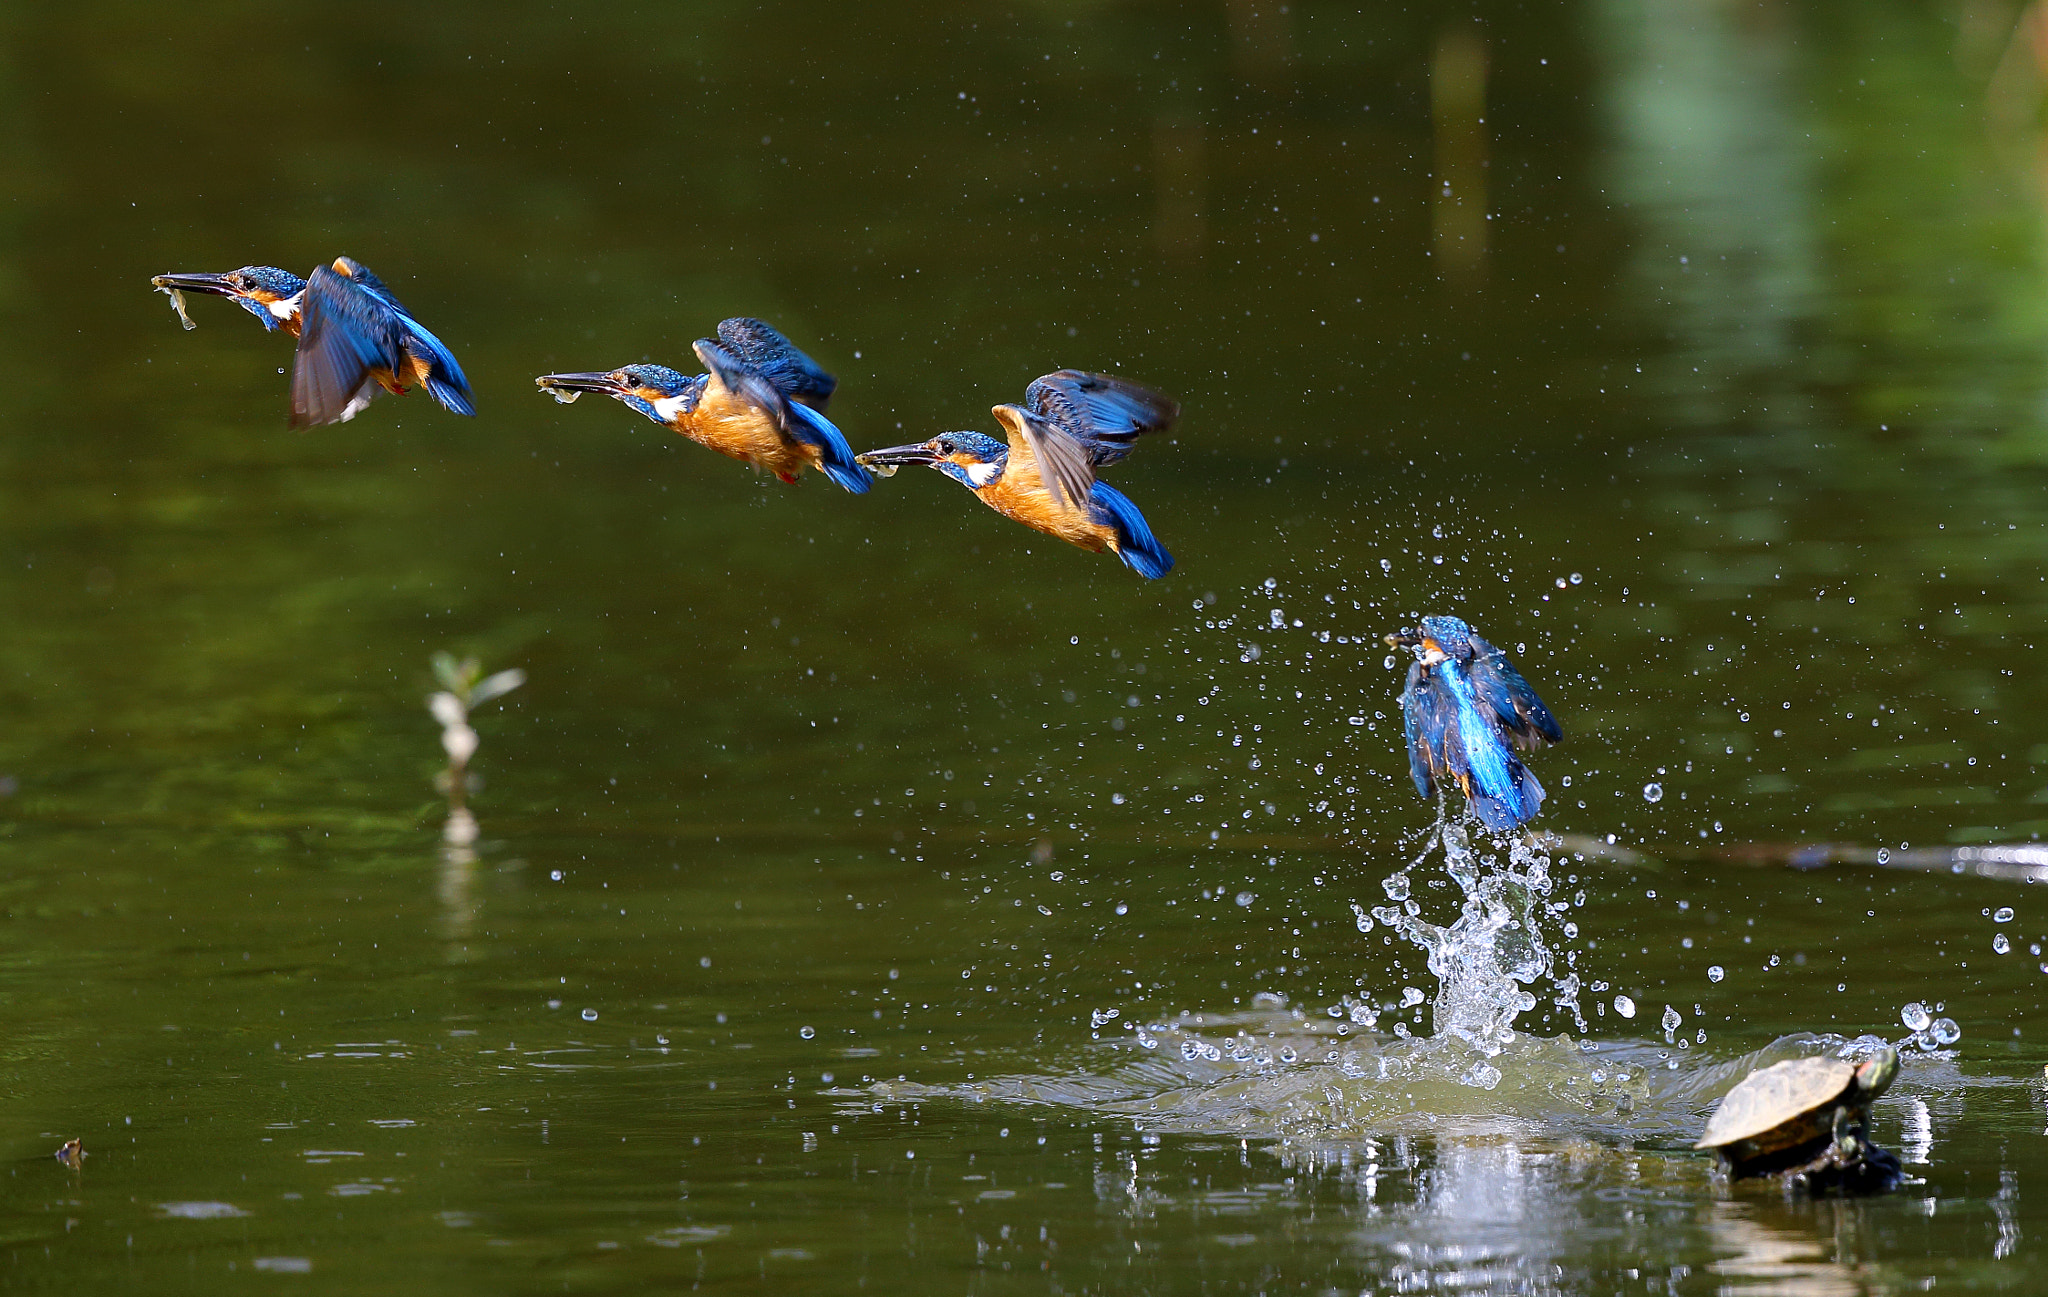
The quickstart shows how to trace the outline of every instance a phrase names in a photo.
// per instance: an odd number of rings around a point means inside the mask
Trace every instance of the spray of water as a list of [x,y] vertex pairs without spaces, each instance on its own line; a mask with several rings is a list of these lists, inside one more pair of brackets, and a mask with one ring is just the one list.
[[[1354,906],[1362,932],[1382,923],[1425,951],[1429,970],[1441,984],[1432,1006],[1433,1035],[1462,1041],[1478,1055],[1473,1072],[1474,1084],[1490,1085],[1499,1072],[1484,1061],[1496,1057],[1516,1040],[1515,1018],[1539,1003],[1529,988],[1548,981],[1552,1002],[1584,1031],[1586,1025],[1579,1005],[1580,977],[1568,967],[1563,972],[1543,929],[1553,916],[1551,858],[1527,838],[1517,838],[1486,851],[1475,848],[1466,824],[1442,819],[1422,856],[1381,883],[1390,903],[1372,908],[1369,915]],[[1411,873],[1440,847],[1445,871],[1463,896],[1457,918],[1445,927],[1427,921],[1411,892]]]

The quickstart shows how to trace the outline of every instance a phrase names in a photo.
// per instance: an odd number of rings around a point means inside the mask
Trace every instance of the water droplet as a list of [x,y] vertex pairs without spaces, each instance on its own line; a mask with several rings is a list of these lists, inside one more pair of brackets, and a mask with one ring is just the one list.
[[560,869],[552,869],[549,874],[550,880],[558,882],[563,881],[565,872]]
[[1392,669],[1396,664],[1396,659],[1394,655],[1390,653],[1385,656],[1383,662],[1383,668],[1388,669]]
[[1661,784],[1657,782],[1650,782],[1645,785],[1642,791],[1644,799],[1650,803],[1655,803],[1661,800],[1664,794]]
[[1581,584],[1583,579],[1582,574],[1576,572],[1572,572],[1569,578],[1570,584],[1575,585]]
[[1880,848],[1876,854],[1876,860],[1879,865],[1885,865],[1889,863],[1890,857],[1890,850],[1885,848]]
[[1671,1006],[1667,1005],[1662,1016],[1661,1024],[1666,1033],[1675,1032],[1682,1022],[1682,1016]]
[[1127,903],[1119,902],[1114,908],[1114,913],[1121,916],[1128,913],[1128,907]]
[[1401,1008],[1410,1008],[1423,1003],[1426,998],[1426,994],[1417,987],[1409,986],[1403,988],[1401,999]]
[[801,1038],[807,1040],[813,1039],[816,1035],[815,1028],[808,1025],[800,1027],[798,1034]]
[[1707,971],[1707,975],[1710,982],[1717,983],[1721,982],[1725,976],[1725,970],[1719,965],[1709,966]]
[[1398,902],[1409,898],[1409,877],[1404,873],[1396,873],[1383,880],[1382,886],[1389,900]]
[[584,1021],[589,1022],[594,1022],[599,1018],[598,1010],[587,1008],[581,1011],[581,1016]]
[[1941,1045],[1949,1045],[1955,1043],[1960,1037],[1960,1028],[1953,1020],[1945,1017],[1934,1021],[1931,1028],[1932,1034],[1936,1042]]
[[2011,922],[2015,917],[2015,911],[2011,906],[2005,906],[1995,911],[1993,915],[1994,922],[2002,924]]
[[1249,891],[1241,891],[1235,895],[1235,903],[1241,907],[1250,907],[1256,899],[1255,894]]
[[2002,955],[2009,953],[2011,948],[2010,942],[2005,934],[2001,933],[1994,935],[1992,946],[1995,953]]
[[1616,1011],[1624,1018],[1631,1019],[1635,1016],[1636,1008],[1634,1001],[1628,996],[1619,994],[1614,997],[1613,1004]]
[[1297,1061],[1298,1056],[1295,1050],[1291,1046],[1281,1048],[1278,1056],[1281,1062],[1287,1064],[1291,1064]]
[[1923,1003],[1917,1001],[1906,1004],[1901,1011],[1901,1022],[1909,1030],[1916,1033],[1926,1032],[1933,1018]]

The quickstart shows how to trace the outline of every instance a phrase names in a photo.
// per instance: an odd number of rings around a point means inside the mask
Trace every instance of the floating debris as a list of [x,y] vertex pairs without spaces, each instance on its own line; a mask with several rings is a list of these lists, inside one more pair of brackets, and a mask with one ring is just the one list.
[[85,1155],[80,1138],[73,1138],[61,1146],[54,1155],[55,1159],[73,1169],[81,1168]]

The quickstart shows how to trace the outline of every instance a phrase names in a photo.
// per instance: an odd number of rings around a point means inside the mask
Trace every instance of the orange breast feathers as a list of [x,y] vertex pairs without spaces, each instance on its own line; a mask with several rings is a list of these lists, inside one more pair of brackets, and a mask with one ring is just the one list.
[[742,399],[712,374],[694,409],[669,424],[674,430],[704,446],[777,475],[786,482],[794,482],[805,467],[817,467],[822,457],[818,448],[787,438],[769,412],[750,400]]
[[976,489],[976,494],[993,509],[1010,519],[1087,550],[1098,553],[1115,545],[1114,529],[1092,519],[1085,504],[1058,501],[1043,482],[1036,460],[1028,448],[1013,441],[1001,476],[988,486]]

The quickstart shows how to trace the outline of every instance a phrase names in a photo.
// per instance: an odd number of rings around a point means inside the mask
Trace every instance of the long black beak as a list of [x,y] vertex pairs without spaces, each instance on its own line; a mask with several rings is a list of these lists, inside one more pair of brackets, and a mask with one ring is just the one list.
[[177,273],[154,276],[151,281],[153,287],[163,290],[174,290],[232,297],[238,295],[238,290],[229,284],[224,274]]
[[537,377],[535,381],[539,388],[550,393],[561,392],[583,393],[590,392],[617,395],[627,390],[624,384],[609,372],[552,373]]
[[930,442],[872,450],[855,456],[856,463],[869,467],[894,467],[904,465],[929,465],[938,462],[940,457]]

